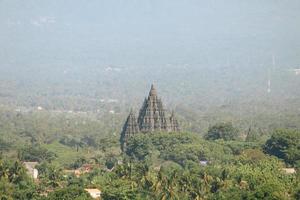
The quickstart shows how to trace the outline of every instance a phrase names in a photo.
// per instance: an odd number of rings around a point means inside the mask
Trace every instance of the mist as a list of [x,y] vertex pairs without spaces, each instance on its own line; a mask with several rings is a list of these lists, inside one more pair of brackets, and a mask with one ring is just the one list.
[[[35,1],[1,0],[0,5],[0,77],[2,102],[29,105],[45,104],[44,101],[50,97],[67,103],[67,98],[79,96],[96,100],[102,98],[116,98],[125,104],[145,96],[144,90],[154,82],[165,95],[166,103],[181,104],[183,99],[190,99],[187,104],[197,103],[203,106],[209,104],[220,105],[263,98],[271,98],[274,102],[281,101],[282,97],[299,98],[299,76],[296,76],[293,70],[299,68],[300,58],[300,26],[299,1],[258,0],[250,1],[227,0],[211,1],[189,0],[185,1],[173,0],[165,0],[125,1],[121,0],[81,1]],[[267,86],[269,80],[272,86]]]

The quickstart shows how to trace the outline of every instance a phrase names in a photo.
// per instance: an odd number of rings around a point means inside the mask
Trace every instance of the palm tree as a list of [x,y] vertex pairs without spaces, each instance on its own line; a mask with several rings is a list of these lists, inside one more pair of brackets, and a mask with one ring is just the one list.
[[180,178],[178,182],[180,191],[185,193],[189,191],[191,186],[191,178],[190,173],[186,172],[184,172]]
[[155,193],[159,192],[161,190],[163,179],[163,177],[161,169],[160,169],[157,174],[157,179],[155,183],[152,187],[152,189],[154,192]]
[[201,182],[201,178],[196,175],[197,174],[192,174],[189,172],[185,172],[180,178],[180,180],[178,181],[180,189],[181,192],[185,193],[188,198],[188,199],[201,200],[203,199],[204,195],[203,189],[203,185]]
[[1,159],[0,161],[0,178],[5,177],[3,178],[8,178],[9,174],[9,170],[5,165],[5,164]]
[[170,177],[164,177],[162,180],[161,191],[159,197],[160,195],[160,200],[174,200],[179,199],[178,195],[176,193],[176,186],[177,172],[175,171],[173,171]]
[[62,177],[61,173],[61,169],[56,167],[57,166],[50,165],[48,167],[47,165],[47,170],[45,175],[44,177],[46,181],[47,185],[49,185],[49,186],[54,188],[57,187],[61,186],[60,181]]
[[138,172],[139,170],[138,174],[142,177],[138,177],[139,180],[138,180],[144,189],[150,189],[152,187],[153,183],[154,182],[150,179],[149,172],[149,168],[148,164],[145,163],[143,164],[142,165],[138,167]]
[[202,187],[201,186],[201,191],[200,189],[199,194],[202,194],[202,197],[205,198],[205,194],[206,194],[210,193],[211,185],[211,183],[213,179],[213,177],[204,173],[202,176],[202,178],[200,182]]
[[131,161],[127,161],[125,162],[121,165],[118,165],[116,171],[115,171],[118,176],[122,178],[127,178],[131,179],[132,173],[132,165]]
[[10,182],[14,183],[18,183],[23,179],[25,174],[26,174],[25,170],[21,163],[19,161],[15,161],[15,162],[12,167],[9,168],[9,175],[8,177]]

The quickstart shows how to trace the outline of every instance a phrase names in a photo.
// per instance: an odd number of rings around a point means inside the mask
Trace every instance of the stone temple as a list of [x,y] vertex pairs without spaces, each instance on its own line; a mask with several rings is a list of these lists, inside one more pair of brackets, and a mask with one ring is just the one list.
[[145,98],[144,102],[139,112],[138,118],[135,117],[133,111],[131,111],[123,127],[121,134],[120,143],[121,141],[121,147],[124,152],[128,139],[132,136],[136,134],[140,134],[142,133],[147,134],[155,132],[178,132],[180,131],[178,122],[173,111],[170,117],[166,117],[166,111],[163,106],[161,99],[157,95],[157,91],[152,84],[148,97],[149,98]]

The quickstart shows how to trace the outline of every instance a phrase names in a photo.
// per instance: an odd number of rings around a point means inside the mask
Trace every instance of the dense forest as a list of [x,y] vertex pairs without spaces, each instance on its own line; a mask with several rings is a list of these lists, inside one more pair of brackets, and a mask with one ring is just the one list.
[[[118,128],[110,126],[112,119],[90,114],[84,116],[72,113],[51,113],[42,110],[24,113],[13,111],[6,107],[1,110],[1,133],[0,144],[1,150],[0,169],[0,199],[92,199],[84,188],[97,188],[101,190],[101,199],[253,199],[300,199],[300,184],[299,173],[289,173],[286,169],[298,170],[300,166],[300,132],[295,129],[268,129],[264,131],[250,127],[245,131],[232,122],[218,122],[208,127],[207,131],[197,132],[163,133],[143,134],[130,138],[126,151],[121,153],[119,141],[120,133]],[[23,164],[25,161],[38,162],[37,168],[39,172],[37,181],[29,176]],[[91,166],[91,170],[78,176],[70,171],[81,168],[87,165]]]
[[[89,94],[76,95],[72,94],[66,99],[66,93],[60,97],[63,101],[55,101],[56,93],[47,97],[49,90],[45,90],[45,96],[33,90],[29,94],[36,94],[29,105],[24,96],[27,92],[17,92],[18,97],[2,95],[0,110],[0,200],[23,199],[51,200],[56,199],[91,199],[85,188],[96,188],[101,190],[101,199],[230,199],[300,199],[300,180],[299,171],[300,165],[299,98],[297,93],[280,98],[272,93],[259,96],[255,93],[255,99],[235,95],[230,99],[231,91],[223,93],[225,101],[216,100],[212,97],[222,95],[202,92],[203,98],[196,98],[202,94],[192,93],[189,98],[187,91],[198,91],[194,88],[186,88],[186,94],[172,86],[165,87],[178,93],[171,98],[166,95],[167,106],[176,111],[182,132],[176,133],[166,133],[140,134],[130,139],[125,152],[121,152],[119,139],[122,127],[130,108],[137,109],[141,100],[137,92],[135,96],[120,92],[116,99],[95,97],[94,104],[81,97]],[[25,162],[37,162],[38,177],[33,179],[25,166]],[[290,74],[287,79],[292,86],[299,80],[289,78],[295,76]],[[127,97],[120,101],[122,94]],[[223,87],[220,83],[221,91],[226,91]]]

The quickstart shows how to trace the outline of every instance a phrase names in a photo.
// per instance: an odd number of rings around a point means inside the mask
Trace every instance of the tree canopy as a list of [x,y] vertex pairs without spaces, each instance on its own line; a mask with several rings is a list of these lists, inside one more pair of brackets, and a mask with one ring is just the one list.
[[234,127],[233,127],[232,123],[228,123],[230,122],[226,123],[219,123],[214,125],[210,127],[205,137],[205,138],[209,140],[213,140],[222,139],[226,141],[231,140],[237,140],[238,138],[238,130]]
[[298,164],[296,165],[300,166],[300,131],[296,130],[281,129],[274,131],[274,132],[269,140],[267,140],[264,146],[264,151],[269,154],[272,155],[276,156],[279,158],[284,160],[288,163],[293,165]]

